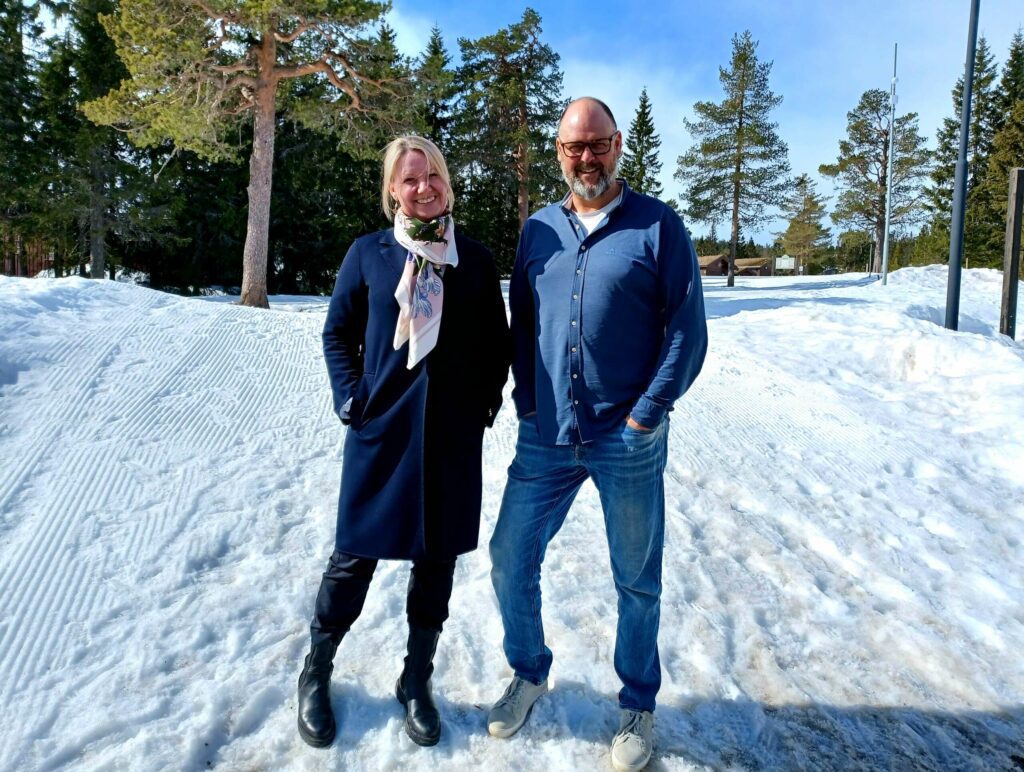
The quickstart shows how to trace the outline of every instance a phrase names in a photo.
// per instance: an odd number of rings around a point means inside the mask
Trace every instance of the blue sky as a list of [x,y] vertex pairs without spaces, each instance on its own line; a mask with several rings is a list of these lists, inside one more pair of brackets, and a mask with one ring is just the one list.
[[[818,179],[818,164],[835,161],[839,140],[845,136],[846,116],[867,88],[889,89],[894,42],[899,44],[898,112],[918,112],[920,129],[931,145],[942,118],[952,113],[951,90],[964,68],[970,3],[966,0],[869,0],[835,3],[809,0],[690,2],[578,2],[539,0],[530,4],[542,16],[545,40],[561,57],[565,96],[596,95],[609,103],[624,133],[635,112],[641,87],[646,86],[652,102],[656,128],[661,137],[662,182],[667,196],[681,197],[681,185],[673,179],[676,157],[692,143],[682,124],[697,100],[721,100],[718,67],[729,62],[732,35],[748,28],[759,43],[758,57],[774,62],[770,84],[785,100],[775,114],[795,175],[805,171]],[[528,4],[425,0],[394,0],[390,19],[403,52],[414,55],[422,51],[435,22],[441,29],[449,52],[457,59],[459,37],[478,38],[519,20]],[[1005,60],[1012,34],[1024,24],[1024,0],[981,0],[979,27],[1000,63]],[[784,226],[777,220],[753,234],[761,242]],[[820,181],[819,192],[831,193],[831,182]]]

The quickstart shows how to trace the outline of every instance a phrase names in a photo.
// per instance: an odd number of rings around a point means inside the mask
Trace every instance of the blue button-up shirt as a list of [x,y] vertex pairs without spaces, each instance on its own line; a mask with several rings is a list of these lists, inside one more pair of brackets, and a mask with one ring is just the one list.
[[708,338],[699,268],[693,246],[678,215],[657,199],[633,192],[623,183],[622,201],[589,236],[565,205],[553,204],[537,212],[527,222],[521,234],[510,286],[511,324],[514,344],[512,369],[515,380],[513,398],[520,418],[534,412],[542,441],[555,445],[585,442],[621,426],[629,415],[640,424],[653,429],[695,380],[705,359]]

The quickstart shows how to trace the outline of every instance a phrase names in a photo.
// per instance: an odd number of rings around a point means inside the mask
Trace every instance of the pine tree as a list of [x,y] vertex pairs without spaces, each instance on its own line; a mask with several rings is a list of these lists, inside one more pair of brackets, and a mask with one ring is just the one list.
[[826,214],[824,198],[817,193],[814,181],[806,174],[801,174],[793,182],[793,188],[786,200],[783,210],[788,219],[787,229],[781,236],[782,246],[786,253],[797,259],[796,270],[799,274],[801,266],[807,266],[818,257],[829,244],[830,230],[822,225],[822,220]]
[[[554,147],[557,124],[563,106],[558,55],[541,38],[541,17],[528,7],[520,21],[479,40],[459,39],[463,64],[458,73],[460,99],[456,119],[459,138],[455,151],[460,180],[457,195],[472,195],[473,209],[461,213],[471,233],[495,246],[500,269],[509,270],[517,234],[533,208],[552,199],[560,185]],[[517,203],[514,209],[507,209],[508,196]]]
[[862,230],[848,230],[840,233],[837,238],[836,260],[841,265],[844,272],[863,270],[870,271],[870,262],[872,255],[872,239],[870,234]]
[[693,107],[698,120],[685,122],[685,126],[698,143],[679,158],[675,177],[687,186],[688,216],[694,220],[714,223],[731,214],[731,232],[728,286],[733,286],[737,252],[741,228],[755,226],[767,219],[766,209],[781,205],[789,174],[788,148],[777,132],[777,124],[770,120],[770,114],[783,100],[770,90],[768,80],[773,62],[760,63],[756,55],[757,44],[747,30],[741,35],[733,35],[730,68],[719,68],[719,77],[726,94],[722,103],[699,102]]
[[169,139],[179,148],[192,150],[214,161],[237,155],[230,130],[250,121],[254,131],[250,167],[248,221],[243,257],[242,304],[266,307],[267,259],[275,131],[281,82],[303,77],[331,84],[335,88],[327,98],[314,89],[314,101],[305,101],[289,92],[289,108],[308,125],[339,128],[350,146],[368,150],[363,142],[376,140],[380,119],[400,120],[408,104],[399,85],[364,76],[373,66],[373,43],[364,36],[366,25],[380,18],[388,6],[372,0],[295,0],[286,6],[254,0],[235,0],[214,5],[203,0],[121,0],[117,13],[102,19],[131,75],[118,89],[85,105],[86,114],[97,122],[119,126],[137,144],[148,147]]
[[650,103],[645,86],[641,92],[639,104],[635,115],[630,125],[620,166],[620,173],[632,189],[658,198],[662,196],[663,190],[658,178],[662,165],[658,157],[661,140],[655,132]]
[[423,135],[432,140],[444,153],[448,152],[451,132],[453,105],[456,96],[455,73],[450,67],[451,58],[445,47],[439,27],[433,26],[429,40],[416,71],[416,87],[418,102],[420,103],[419,118]]
[[[819,173],[838,180],[841,189],[832,218],[834,224],[856,230],[873,231],[876,244],[873,271],[880,271],[885,222],[886,188],[889,159],[890,113],[890,93],[879,89],[864,92],[856,108],[848,113],[847,139],[839,141],[839,156],[836,164],[824,164],[819,167]],[[892,185],[891,224],[893,228],[918,222],[923,216],[921,185],[929,170],[930,154],[925,145],[925,139],[919,134],[916,113],[895,117],[895,160]]]
[[[283,293],[330,293],[336,277],[338,259],[356,237],[388,225],[379,206],[366,205],[379,200],[380,157],[362,157],[339,144],[338,136],[311,129],[294,120],[280,121],[275,140],[275,176],[269,234],[268,289]],[[384,21],[378,27],[368,54],[358,65],[367,77],[382,82],[404,82],[412,78],[412,63],[398,50],[395,30]],[[410,114],[408,126],[380,124],[378,131],[366,130],[367,144],[380,149],[399,132],[404,133],[415,129],[415,116]],[[291,81],[293,98],[315,104],[324,97],[328,84],[300,81]]]

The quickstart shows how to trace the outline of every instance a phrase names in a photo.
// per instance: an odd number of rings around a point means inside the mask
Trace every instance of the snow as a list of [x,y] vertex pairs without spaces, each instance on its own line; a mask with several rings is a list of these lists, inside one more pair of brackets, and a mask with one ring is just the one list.
[[[0,763],[4,769],[606,769],[617,716],[612,658],[615,603],[597,493],[588,483],[547,556],[543,582],[546,630],[555,656],[552,687],[520,734],[506,741],[487,736],[484,715],[510,675],[499,648],[502,634],[483,547],[459,560],[450,621],[439,645],[434,682],[445,725],[440,745],[422,750],[405,736],[393,688],[404,651],[406,563],[381,563],[362,616],[339,650],[332,692],[341,729],[330,750],[307,748],[295,731],[295,686],[318,579],[331,549],[343,430],[332,413],[319,344],[325,298],[273,299],[270,313],[104,281],[0,278]],[[896,271],[886,287],[864,275],[706,281],[711,348],[703,374],[671,416],[661,651],[664,679],[656,716],[654,769],[1015,769],[1024,767],[1024,344],[997,335],[1001,274],[965,270],[959,333],[944,330],[945,267]],[[482,547],[493,528],[515,436],[515,418],[507,406],[486,439]]]

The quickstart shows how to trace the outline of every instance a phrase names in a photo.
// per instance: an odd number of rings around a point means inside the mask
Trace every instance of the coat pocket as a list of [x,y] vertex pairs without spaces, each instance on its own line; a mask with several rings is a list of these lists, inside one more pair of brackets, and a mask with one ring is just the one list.
[[351,426],[358,431],[373,417],[367,408],[372,409],[370,403],[373,389],[374,373],[364,371],[357,384],[354,395],[352,408],[350,412]]

